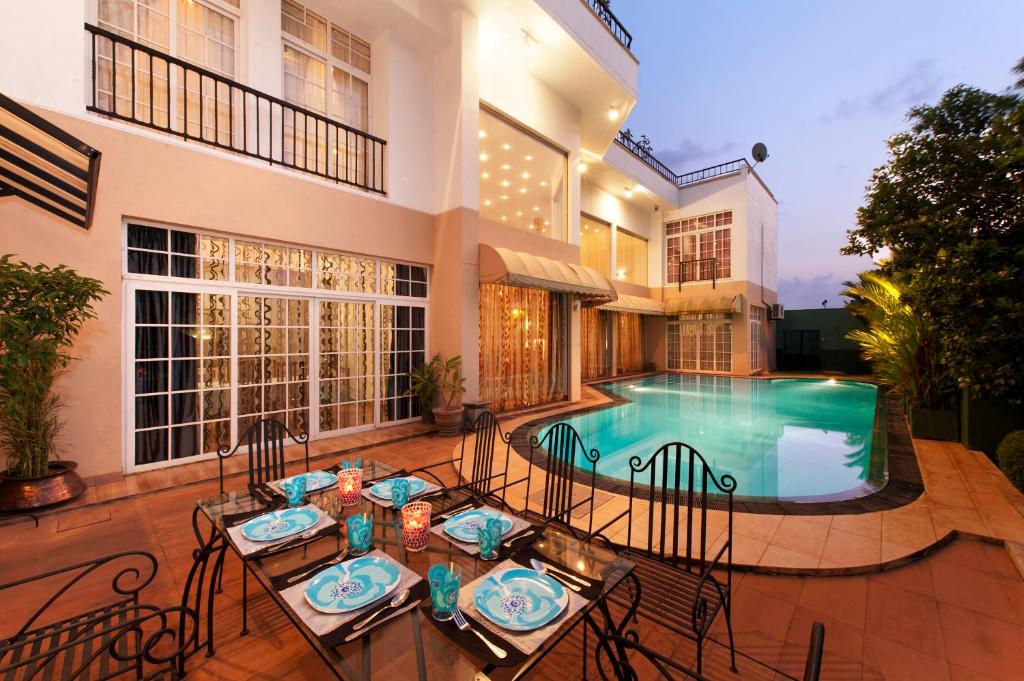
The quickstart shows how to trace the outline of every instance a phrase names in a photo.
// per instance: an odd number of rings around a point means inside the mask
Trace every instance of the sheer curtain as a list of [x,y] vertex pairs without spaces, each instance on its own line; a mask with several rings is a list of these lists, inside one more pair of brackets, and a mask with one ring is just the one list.
[[609,313],[601,311],[595,308],[583,308],[581,312],[581,349],[582,357],[581,376],[585,380],[607,376],[610,372],[608,348]]
[[616,314],[617,322],[617,357],[619,373],[630,373],[642,371],[644,363],[643,339],[643,322],[640,314],[634,313],[627,313],[621,312]]
[[493,410],[502,411],[564,399],[566,394],[565,365],[566,330],[566,297],[540,290],[492,284],[481,284],[479,292],[480,377],[482,399],[491,400]]

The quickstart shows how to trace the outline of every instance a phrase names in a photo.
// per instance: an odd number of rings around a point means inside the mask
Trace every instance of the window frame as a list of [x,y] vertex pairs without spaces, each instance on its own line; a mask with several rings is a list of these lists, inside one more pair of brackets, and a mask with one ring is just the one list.
[[[646,287],[650,285],[649,266],[649,239],[638,234],[620,225],[616,225],[615,254],[615,269],[614,276],[615,280]],[[621,278],[617,275],[620,268],[620,263],[618,258],[619,252],[619,233],[638,240],[644,244],[644,276],[642,282],[633,281],[629,276]]]
[[[716,262],[715,280],[728,281],[733,278],[732,243],[732,232],[735,222],[733,209],[728,208],[695,215],[682,217],[664,222],[662,227],[664,240],[663,255],[664,271],[663,280],[665,286],[682,283],[682,285],[702,284],[710,280],[710,277],[682,282],[678,281],[679,262],[683,262],[683,238],[693,235],[697,260],[715,257],[718,250],[719,240],[715,237],[719,231],[728,231],[729,256],[727,277],[718,275],[722,268],[722,263]],[[702,218],[715,217],[728,215],[729,224],[720,226],[716,225],[688,231],[682,231],[681,224],[693,220],[698,221]],[[678,240],[679,258],[674,264],[669,262],[670,240]],[[701,235],[710,235],[711,255],[704,255]],[[680,230],[677,234],[668,235],[669,225],[680,224]]]
[[[609,279],[613,279],[612,267],[614,250],[612,245],[613,235],[616,228],[611,222],[604,220],[586,212],[580,211],[581,222],[584,220],[594,223],[596,223],[608,229],[608,252],[605,264],[606,273],[598,268],[598,271]],[[582,255],[582,230],[581,228],[580,244],[581,252],[580,261],[584,266]]]

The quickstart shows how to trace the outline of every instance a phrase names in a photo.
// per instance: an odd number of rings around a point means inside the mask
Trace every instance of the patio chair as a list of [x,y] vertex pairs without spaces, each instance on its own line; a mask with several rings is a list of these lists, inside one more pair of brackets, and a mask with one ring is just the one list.
[[[627,536],[623,555],[634,563],[639,587],[628,602],[618,595],[615,600],[629,609],[626,620],[641,614],[668,630],[695,640],[697,645],[696,672],[701,673],[704,640],[717,615],[723,612],[729,639],[731,666],[735,672],[735,650],[731,620],[731,606],[734,478],[727,474],[718,479],[700,453],[686,443],[674,442],[663,445],[644,463],[638,455],[630,458],[630,473]],[[725,513],[726,524],[718,538],[708,535],[715,527],[709,526],[708,509]],[[642,534],[635,546],[633,540],[635,520],[642,523]],[[634,511],[639,501],[646,502],[647,512],[638,517]],[[625,619],[618,631],[625,629]]]
[[199,648],[199,622],[195,611],[185,606],[160,607],[143,603],[139,593],[155,579],[158,565],[152,553],[139,551],[126,551],[48,571],[42,574],[0,585],[0,598],[11,609],[17,604],[42,603],[12,636],[0,640],[0,676],[4,679],[107,679],[130,673],[142,679],[148,665],[164,668],[175,678],[183,670],[185,657]]
[[248,456],[248,486],[252,488],[285,477],[285,465],[284,450],[286,438],[290,438],[296,445],[303,445],[305,468],[309,472],[309,437],[306,432],[295,437],[284,423],[275,419],[265,418],[258,420],[244,431],[234,447],[222,446],[218,452],[220,492],[224,494],[224,460],[234,455],[245,444]]
[[[474,424],[463,432],[460,454],[456,459],[423,466],[410,472],[410,474],[424,474],[430,476],[443,487],[447,487],[432,470],[440,466],[457,465],[458,481],[454,487],[448,487],[448,492],[465,491],[480,499],[489,498],[502,507],[507,507],[505,495],[507,488],[526,481],[526,477],[510,482],[508,480],[511,435],[503,432],[495,414],[486,409],[478,415]],[[469,436],[474,436],[472,463],[468,478],[463,477],[466,458],[466,441]],[[496,445],[499,441],[505,445],[504,465],[498,468],[495,453]]]

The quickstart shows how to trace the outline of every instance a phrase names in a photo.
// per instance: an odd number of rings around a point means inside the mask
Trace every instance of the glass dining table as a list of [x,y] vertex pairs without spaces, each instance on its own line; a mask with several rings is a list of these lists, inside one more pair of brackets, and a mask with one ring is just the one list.
[[[247,518],[284,505],[263,487],[223,493],[197,500],[192,525],[199,543],[185,596],[199,610],[207,628],[206,640],[196,639],[195,652],[205,649],[208,656],[213,654],[214,602],[228,549],[242,560],[245,579],[254,578],[338,679],[444,679],[474,681],[504,678],[521,678],[542,663],[546,655],[577,626],[582,626],[584,640],[615,628],[607,603],[608,595],[630,578],[634,565],[606,546],[579,540],[566,526],[536,523],[507,549],[502,557],[512,559],[523,549],[553,568],[593,581],[590,595],[579,610],[565,616],[559,627],[532,652],[513,656],[512,666],[480,652],[479,645],[461,645],[454,624],[431,622],[429,594],[418,606],[410,601],[381,617],[361,635],[341,642],[316,634],[282,594],[282,580],[293,574],[308,577],[329,564],[347,545],[345,518],[352,513],[372,511],[374,519],[373,542],[376,549],[423,578],[433,564],[454,562],[461,567],[463,587],[492,570],[499,561],[486,561],[467,552],[440,533],[431,533],[425,551],[407,551],[401,535],[401,513],[363,498],[356,506],[342,507],[336,487],[307,494],[306,500],[338,522],[332,529],[255,558],[244,557],[227,530]],[[472,503],[480,504],[481,497],[464,488],[441,488],[423,497],[430,502],[435,518]],[[407,474],[382,462],[363,461],[364,488],[386,478]],[[243,598],[243,635],[246,631],[247,607]],[[588,665],[586,649],[580,665]]]

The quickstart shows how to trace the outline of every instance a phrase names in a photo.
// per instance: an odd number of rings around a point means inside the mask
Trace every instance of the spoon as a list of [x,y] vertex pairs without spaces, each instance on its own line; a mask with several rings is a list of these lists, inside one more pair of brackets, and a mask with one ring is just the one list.
[[370,616],[353,626],[353,631],[357,631],[366,627],[374,619],[383,612],[400,606],[406,601],[410,594],[410,590],[406,589],[395,595],[388,604],[370,615]]

